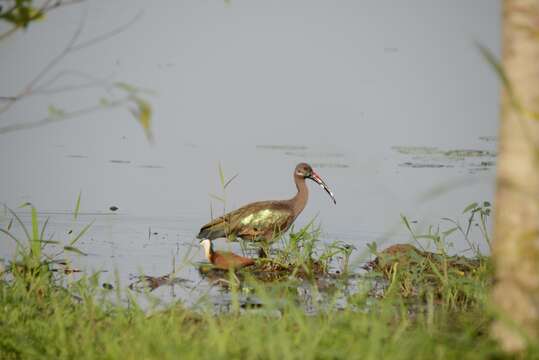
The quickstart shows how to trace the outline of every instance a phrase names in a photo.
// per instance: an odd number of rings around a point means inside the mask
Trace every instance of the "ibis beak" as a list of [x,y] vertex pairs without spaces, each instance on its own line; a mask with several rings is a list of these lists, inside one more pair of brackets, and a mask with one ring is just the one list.
[[310,177],[309,178],[314,181],[322,187],[329,195],[332,199],[333,201],[335,205],[336,203],[336,201],[334,196],[332,192],[329,188],[316,172],[312,171],[312,173]]

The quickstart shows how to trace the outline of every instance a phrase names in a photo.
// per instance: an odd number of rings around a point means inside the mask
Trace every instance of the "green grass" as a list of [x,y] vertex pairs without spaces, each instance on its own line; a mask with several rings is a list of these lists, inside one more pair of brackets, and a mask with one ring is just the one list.
[[[477,268],[464,274],[451,269],[451,258],[441,250],[437,254],[440,258],[418,259],[408,267],[401,261],[391,265],[389,272],[375,271],[368,275],[384,282],[383,292],[374,297],[369,281],[359,292],[347,297],[347,306],[343,309],[335,305],[320,306],[315,315],[307,315],[291,288],[282,284],[268,285],[249,278],[244,281],[262,301],[263,307],[248,309],[242,308],[237,300],[242,287],[231,287],[232,304],[230,313],[215,315],[210,306],[196,312],[176,304],[163,309],[153,308],[143,311],[127,290],[105,290],[99,286],[98,274],[84,277],[78,281],[67,281],[64,274],[52,271],[59,265],[44,255],[43,247],[50,244],[41,240],[37,216],[32,216],[32,230],[28,234],[28,247],[20,239],[19,254],[0,277],[0,359],[72,358],[83,359],[316,359],[458,359],[503,358],[503,354],[487,333],[494,313],[490,307],[488,294],[492,275],[489,257],[481,256]],[[297,246],[296,253],[306,262],[306,252],[316,253],[312,232],[300,231],[287,240],[287,246]],[[539,358],[539,348],[531,346],[524,358]],[[301,235],[313,243],[313,250],[309,244],[297,245]],[[437,241],[447,241],[428,230]],[[402,291],[409,285],[415,288],[415,292]],[[311,285],[313,293],[318,291],[314,280]],[[414,233],[418,240],[429,240]],[[40,246],[39,250],[35,247],[36,237]],[[319,256],[326,254],[326,249],[319,252]]]
[[[381,359],[486,358],[500,353],[487,334],[489,319],[481,305],[463,312],[449,312],[437,307],[409,316],[406,305],[395,298],[380,300],[365,312],[349,310],[324,312],[315,316],[306,316],[300,308],[290,305],[279,309],[280,317],[273,316],[271,302],[266,312],[240,315],[231,314],[215,316],[210,313],[194,314],[179,306],[148,315],[133,304],[128,308],[115,306],[105,301],[99,301],[99,294],[86,284],[79,289],[80,303],[64,290],[52,288],[45,282],[27,289],[21,281],[9,284],[3,283],[0,287],[0,357],[4,359],[15,358],[86,358],[90,359],[117,358],[127,359],[204,358],[266,358],[271,359],[348,358]],[[364,299],[358,298],[358,306]]]

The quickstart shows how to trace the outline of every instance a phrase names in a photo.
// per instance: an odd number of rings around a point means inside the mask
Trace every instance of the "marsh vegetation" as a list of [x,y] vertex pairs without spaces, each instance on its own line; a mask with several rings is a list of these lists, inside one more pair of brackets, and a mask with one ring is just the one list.
[[[403,224],[411,233],[413,244],[402,244],[379,249],[377,243],[371,243],[368,249],[354,249],[342,243],[321,244],[318,240],[319,229],[311,224],[285,235],[268,259],[260,259],[255,266],[235,272],[215,271],[208,265],[197,264],[208,282],[220,287],[228,300],[226,311],[216,311],[214,306],[203,301],[192,307],[176,301],[165,306],[152,296],[151,287],[127,288],[126,284],[103,284],[98,273],[74,273],[75,265],[62,259],[65,251],[83,253],[75,247],[85,232],[76,233],[67,245],[43,238],[47,224],[39,222],[35,208],[22,209],[33,213],[31,225],[28,229],[14,211],[10,213],[15,221],[1,232],[18,245],[16,257],[3,267],[0,284],[0,353],[2,358],[178,358],[322,358],[460,358],[495,357],[501,353],[486,331],[494,315],[487,299],[493,273],[490,258],[480,253],[471,233],[488,221],[489,205],[475,203],[465,209],[466,219],[462,224],[453,219],[453,226],[443,231],[437,226],[429,227],[425,233],[418,233],[406,219]],[[467,236],[472,251],[468,257],[451,255],[450,239],[456,236]],[[351,250],[365,253],[364,261],[350,261]],[[140,306],[136,296],[141,291],[148,301],[146,306]],[[175,279],[172,275],[158,279],[163,287]],[[25,239],[15,236],[15,227],[21,227]],[[528,356],[536,357],[539,349],[529,348]],[[50,253],[47,249],[52,246],[61,251]],[[488,233],[481,240],[488,243]]]

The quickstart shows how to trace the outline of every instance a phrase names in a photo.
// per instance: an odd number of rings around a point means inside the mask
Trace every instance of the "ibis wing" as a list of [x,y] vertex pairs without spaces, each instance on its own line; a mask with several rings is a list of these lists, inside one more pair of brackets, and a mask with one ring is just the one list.
[[215,219],[207,224],[202,226],[198,235],[197,234],[197,238],[202,239],[210,239],[210,240],[223,237],[227,237],[227,235],[231,233],[231,228],[230,224],[231,220],[236,217],[241,208],[226,214],[220,217]]
[[271,202],[265,203],[265,202],[250,211],[237,217],[231,226],[235,234],[239,237],[251,240],[260,240],[264,238],[268,240],[287,230],[293,220],[293,216],[289,208],[282,206],[278,203]]
[[250,204],[233,211],[222,216],[203,226],[200,231],[197,237],[212,239],[233,235],[251,240],[260,240],[262,237],[267,239],[287,230],[293,221],[293,215],[291,209],[287,206],[277,201],[264,201]]

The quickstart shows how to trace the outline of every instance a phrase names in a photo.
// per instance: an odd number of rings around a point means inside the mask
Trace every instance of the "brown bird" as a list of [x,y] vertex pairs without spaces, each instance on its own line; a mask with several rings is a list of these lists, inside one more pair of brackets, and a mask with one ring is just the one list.
[[226,237],[232,240],[239,238],[250,241],[263,242],[268,244],[276,239],[289,228],[305,207],[308,199],[308,188],[304,179],[311,179],[322,187],[336,203],[333,193],[311,166],[305,163],[300,163],[295,168],[293,176],[297,189],[297,194],[289,200],[254,202],[224,215],[201,227],[197,238],[213,240],[217,238]]
[[240,256],[231,252],[214,251],[212,243],[209,239],[204,239],[199,242],[204,248],[205,255],[209,262],[219,269],[225,270],[232,269],[237,269],[248,266],[252,265],[255,263],[253,259]]

